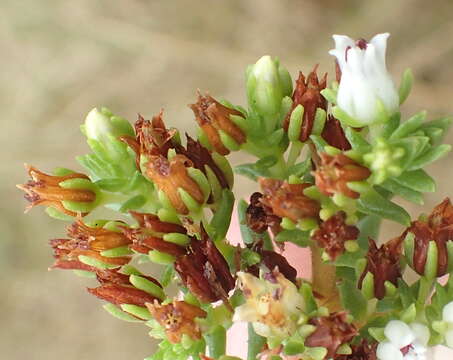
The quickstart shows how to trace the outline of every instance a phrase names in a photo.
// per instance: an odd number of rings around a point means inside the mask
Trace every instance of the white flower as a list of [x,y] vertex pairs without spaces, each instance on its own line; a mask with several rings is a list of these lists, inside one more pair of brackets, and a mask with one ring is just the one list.
[[288,280],[275,269],[270,275],[271,281],[258,278],[248,273],[242,272],[237,272],[246,301],[244,304],[236,308],[233,318],[235,322],[240,321],[251,322],[256,333],[265,337],[272,337],[285,338],[290,336],[296,329],[296,322],[304,309],[304,300],[293,283]]
[[348,37],[343,35],[334,35],[335,49],[330,50],[329,53],[336,57],[342,73],[337,96],[337,105],[350,116],[364,125],[370,124],[376,121],[378,109],[378,100],[382,103],[389,114],[393,113],[398,109],[399,103],[399,97],[397,91],[389,73],[386,68],[385,56],[387,43],[388,33],[375,35],[369,43],[364,40],[355,41]]
[[442,320],[447,323],[447,330],[445,334],[445,343],[448,347],[453,348],[453,301],[444,306],[442,316],[443,314],[443,316]]
[[428,327],[419,323],[413,323],[409,325],[399,320],[392,320],[385,326],[384,333],[388,341],[383,342],[378,345],[377,352],[377,356],[379,360],[426,360],[427,345],[430,337],[430,333]]

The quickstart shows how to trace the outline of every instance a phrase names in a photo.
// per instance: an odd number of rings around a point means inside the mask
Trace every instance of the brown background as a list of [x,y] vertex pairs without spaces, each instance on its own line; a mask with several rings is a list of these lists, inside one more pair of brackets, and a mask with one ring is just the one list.
[[[49,218],[36,208],[27,217],[22,214],[25,203],[13,185],[26,179],[21,163],[28,162],[48,171],[57,165],[79,169],[73,157],[88,150],[77,128],[93,106],[104,105],[133,121],[138,111],[149,117],[165,107],[167,123],[189,130],[194,129],[193,116],[186,104],[195,101],[195,89],[209,90],[212,95],[244,104],[243,74],[245,66],[265,54],[278,56],[294,75],[299,70],[307,71],[318,61],[323,71],[332,70],[332,58],[326,53],[332,46],[331,33],[338,33],[367,38],[378,32],[390,31],[389,68],[398,78],[405,67],[412,66],[417,80],[413,94],[403,109],[406,114],[425,108],[434,116],[451,112],[453,88],[453,1],[426,1],[422,0],[340,1],[329,0],[305,1],[237,0],[233,1],[57,0],[0,0],[0,117],[2,127],[0,133],[0,285],[0,359],[94,360],[141,359],[154,351],[144,327],[120,322],[103,311],[100,303],[84,291],[87,281],[63,272],[46,272],[52,261],[46,239],[63,235],[62,224]],[[427,197],[426,210],[451,191],[451,156],[431,167],[438,180],[438,193]],[[250,192],[250,184],[244,182],[240,194]],[[398,230],[395,226],[387,226],[387,234]],[[414,215],[423,209],[412,206],[411,210]]]

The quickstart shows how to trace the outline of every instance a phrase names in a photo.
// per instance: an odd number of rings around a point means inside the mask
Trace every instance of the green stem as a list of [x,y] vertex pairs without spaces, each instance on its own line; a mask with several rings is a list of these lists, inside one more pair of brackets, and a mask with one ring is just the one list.
[[205,336],[206,341],[208,348],[209,356],[215,359],[217,359],[226,353],[226,329],[222,326],[218,325],[213,331],[213,332]]
[[256,360],[258,354],[262,351],[264,346],[266,342],[265,338],[255,333],[252,324],[248,323],[248,349],[247,360]]
[[281,179],[285,179],[286,177],[286,172],[287,168],[286,167],[286,163],[283,157],[283,154],[280,154],[277,163],[273,166],[269,168],[269,171],[271,175],[275,178]]
[[426,302],[430,295],[434,284],[434,280],[430,280],[425,277],[421,277],[420,279],[420,283],[417,301],[416,306],[417,310],[417,314],[420,315],[423,313],[425,308]]

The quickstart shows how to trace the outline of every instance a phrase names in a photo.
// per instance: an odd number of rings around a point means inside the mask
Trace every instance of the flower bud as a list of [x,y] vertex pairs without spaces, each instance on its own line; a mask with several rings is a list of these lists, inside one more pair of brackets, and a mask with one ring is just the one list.
[[228,155],[230,151],[235,149],[246,141],[246,136],[242,129],[233,121],[233,117],[245,117],[242,113],[234,109],[232,109],[221,104],[209,95],[203,96],[199,94],[197,103],[190,105],[196,117],[196,121],[206,136],[209,142],[215,151],[222,155]]
[[359,230],[356,226],[345,225],[346,215],[344,212],[340,212],[321,223],[319,228],[312,234],[312,239],[316,241],[319,247],[323,248],[325,252],[329,255],[330,259],[334,261],[337,257],[341,255],[346,251],[345,244],[348,241],[353,241],[357,239],[359,234]]
[[255,64],[250,66],[247,71],[247,94],[250,107],[266,119],[266,128],[269,132],[274,130],[280,112],[282,100],[285,96],[291,96],[292,88],[291,78],[287,70],[280,66],[279,62],[267,55],[260,58]]
[[341,345],[349,343],[358,333],[358,332],[354,325],[347,322],[347,312],[337,312],[326,316],[313,318],[308,323],[316,327],[315,331],[306,338],[305,342],[305,346],[312,347],[322,347],[328,350],[325,359],[337,358],[336,355]]
[[304,189],[312,185],[308,184],[290,184],[280,180],[268,178],[261,178],[259,181],[264,196],[261,200],[262,203],[272,209],[272,213],[280,217],[285,217],[296,223],[300,220],[308,218],[318,218],[320,207],[319,203],[311,199],[304,195]]
[[337,100],[338,107],[359,123],[362,125],[369,125],[378,121],[380,108],[381,104],[385,109],[388,115],[390,115],[397,111],[399,104],[399,99],[397,91],[389,73],[387,72],[385,57],[388,33],[375,35],[369,43],[362,39],[355,41],[346,36],[338,35],[333,36],[336,48],[328,52],[332,55],[335,56],[341,70],[341,78],[338,91]]
[[175,300],[171,303],[163,305],[156,301],[145,304],[153,317],[164,329],[169,341],[174,344],[180,343],[183,335],[188,335],[192,340],[197,340],[201,339],[201,331],[198,325],[195,321],[195,318],[204,318],[208,315],[205,311],[198,307],[190,304],[184,301],[177,301]]
[[[306,79],[302,72],[300,72],[298,80],[296,82],[296,87],[292,96],[293,104],[283,123],[283,128],[288,132],[291,121],[300,121],[299,126],[295,130],[299,133],[298,140],[302,142],[307,141],[312,132],[318,108],[327,111],[327,102],[321,94],[321,91],[326,88],[327,72],[320,81],[318,78],[317,71],[317,66],[315,66]],[[300,104],[303,108],[303,116],[301,113],[300,119],[295,119],[292,115],[295,110]]]
[[328,196],[332,196],[336,193],[339,193],[351,198],[358,198],[359,194],[348,187],[348,182],[367,180],[371,173],[367,168],[362,166],[353,160],[343,154],[340,154],[332,156],[325,153],[320,154],[321,163],[313,173],[317,186],[321,192]]
[[[22,185],[17,185],[17,187],[25,192],[25,199],[31,203],[27,206],[26,211],[37,205],[42,205],[50,207],[63,214],[75,217],[79,214],[83,216],[87,215],[90,211],[96,207],[98,198],[97,188],[86,175],[69,171],[60,171],[62,176],[55,176],[46,174],[27,164],[26,168],[32,180]],[[48,214],[54,214],[53,212]]]
[[[386,294],[386,282],[389,282],[396,286],[398,285],[398,279],[402,277],[402,274],[400,264],[400,258],[402,251],[402,242],[401,238],[396,238],[382,245],[378,248],[375,241],[369,238],[369,248],[366,256],[367,262],[366,266],[359,280],[359,289],[363,289],[365,285],[370,285],[372,294],[378,299],[383,299]],[[371,284],[364,284],[370,280]]]
[[109,136],[117,137],[123,135],[134,136],[134,131],[130,123],[126,120],[120,117],[113,115],[109,110],[104,108],[100,109],[95,108],[90,111],[86,118],[85,122],[82,128],[88,139],[90,139],[102,142],[107,140]]

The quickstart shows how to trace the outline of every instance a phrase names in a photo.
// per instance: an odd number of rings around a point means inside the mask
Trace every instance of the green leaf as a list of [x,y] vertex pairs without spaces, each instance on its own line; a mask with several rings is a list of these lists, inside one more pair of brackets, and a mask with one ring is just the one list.
[[393,114],[387,122],[383,124],[383,126],[380,135],[386,139],[388,139],[399,126],[400,124],[401,115],[398,111],[397,113]]
[[312,166],[311,158],[307,158],[306,160],[300,163],[294,165],[288,168],[287,172],[288,176],[293,175],[297,177],[301,177],[307,173],[311,170]]
[[305,310],[307,314],[309,314],[317,310],[318,308],[312,289],[311,285],[309,283],[303,282],[299,290],[300,293],[303,297],[305,301],[305,305],[306,309]]
[[116,306],[112,304],[107,304],[102,307],[113,316],[121,320],[129,322],[133,322],[137,323],[138,322],[142,322],[142,321],[131,315],[123,311],[119,308]]
[[133,274],[129,276],[130,283],[135,287],[150,294],[155,297],[161,299],[159,300],[163,300],[167,297],[166,296],[162,288],[153,282],[143,277],[136,275]]
[[311,135],[310,138],[313,142],[315,144],[316,148],[319,152],[324,152],[324,147],[328,145],[326,141],[321,137],[316,135]]
[[355,268],[357,264],[357,261],[363,258],[365,252],[361,251],[357,251],[355,252],[346,252],[338,257],[334,262],[335,266],[340,266],[344,267]]
[[416,191],[423,192],[434,192],[436,187],[434,180],[422,169],[417,169],[419,170],[407,171],[400,176],[394,179],[395,182],[401,185]]
[[364,152],[368,152],[370,150],[371,146],[365,139],[361,133],[360,131],[357,131],[350,127],[346,127],[345,131],[345,135],[352,147],[352,148],[356,150],[356,149]]
[[411,69],[407,68],[404,72],[402,76],[401,83],[399,89],[399,101],[400,105],[404,103],[410,93],[410,92],[412,88],[414,78]]
[[256,182],[259,177],[267,177],[271,176],[267,168],[259,168],[254,164],[242,164],[242,165],[235,166],[234,171],[236,174],[244,176]]
[[238,216],[240,229],[243,241],[246,244],[252,244],[254,241],[256,237],[254,232],[247,226],[246,219],[246,212],[248,205],[248,204],[245,200],[241,199],[239,202],[238,207]]
[[421,168],[439,159],[447,154],[451,149],[451,145],[447,144],[441,144],[443,145],[436,146],[431,148],[423,154],[414,160],[409,167],[408,170],[416,170]]
[[403,138],[407,136],[418,129],[422,124],[426,117],[427,113],[426,111],[423,111],[413,116],[406,121],[400,124],[396,130],[391,134],[390,138],[391,140]]
[[291,242],[301,247],[306,247],[310,245],[310,236],[308,231],[303,231],[296,229],[294,230],[284,230],[278,233],[278,234],[275,238],[276,243],[277,242]]
[[410,217],[406,210],[380,195],[378,192],[372,189],[363,193],[357,201],[357,207],[359,211],[365,214],[372,215],[376,215],[380,217],[394,221],[406,226],[410,226]]
[[219,205],[216,212],[213,217],[210,223],[210,227],[214,230],[214,236],[213,240],[216,241],[224,238],[229,228],[235,199],[233,193],[228,189],[224,189],[222,192],[222,197]]
[[367,308],[367,301],[358,288],[352,282],[347,280],[343,280],[339,286],[341,302],[344,308],[347,309],[356,320],[361,320],[366,316]]
[[255,167],[259,168],[260,169],[269,168],[273,166],[278,163],[278,159],[276,156],[272,155],[268,156],[267,156],[260,159],[255,163]]
[[420,205],[424,205],[424,201],[422,193],[411,189],[401,185],[392,179],[388,179],[383,183],[380,186],[394,194],[398,195],[407,200]]
[[160,279],[160,282],[161,284],[164,288],[168,286],[172,281],[175,274],[174,266],[172,265],[167,265],[164,270]]

